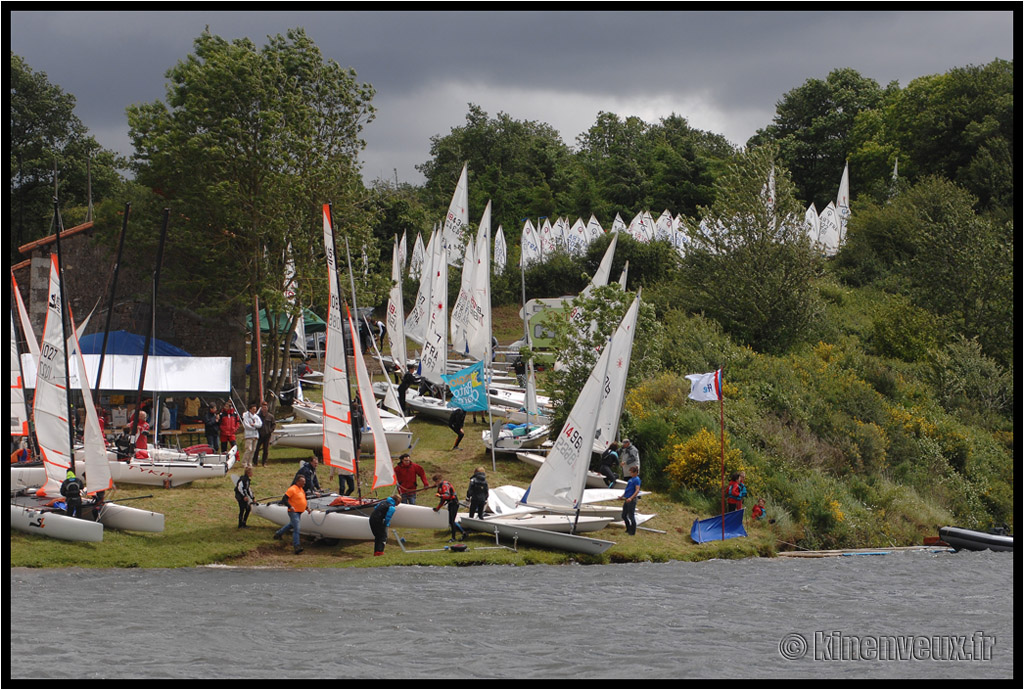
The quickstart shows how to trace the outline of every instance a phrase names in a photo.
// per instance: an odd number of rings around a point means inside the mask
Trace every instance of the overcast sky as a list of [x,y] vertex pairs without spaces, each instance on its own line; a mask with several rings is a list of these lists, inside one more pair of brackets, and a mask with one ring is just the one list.
[[125,107],[165,98],[165,72],[192,51],[192,43],[205,27],[228,40],[246,36],[262,47],[267,36],[301,26],[329,59],[356,70],[358,79],[375,87],[376,118],[365,130],[364,177],[419,183],[424,180],[414,166],[429,159],[429,139],[463,124],[469,102],[480,105],[491,117],[502,111],[517,119],[543,121],[555,127],[568,145],[593,124],[599,111],[638,116],[651,123],[673,113],[684,115],[693,127],[720,133],[738,146],[771,121],[777,101],[788,91],[840,67],[850,67],[884,85],[894,80],[904,87],[912,78],[1013,57],[1013,11],[715,12],[467,12],[189,11],[167,12],[11,12],[10,49],[77,99],[76,113],[102,146],[130,155]]

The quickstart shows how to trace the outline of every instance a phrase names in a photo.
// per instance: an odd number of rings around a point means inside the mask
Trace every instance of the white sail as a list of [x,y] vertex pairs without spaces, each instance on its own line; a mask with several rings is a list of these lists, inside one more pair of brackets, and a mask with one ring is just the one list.
[[47,310],[40,357],[37,368],[33,411],[37,441],[41,451],[48,478],[44,486],[39,488],[37,495],[51,497],[59,496],[60,487],[72,465],[72,452],[69,427],[68,384],[66,369],[67,354],[63,331],[59,270],[56,255],[51,255]]
[[68,349],[77,361],[79,374],[77,377],[84,402],[85,414],[82,456],[84,454],[86,483],[85,492],[91,494],[108,490],[113,486],[107,454],[105,441],[93,399],[93,395],[87,379],[85,363],[81,352],[76,333],[69,337]]
[[543,261],[555,251],[555,244],[552,226],[548,218],[544,218],[539,230],[540,239],[541,255]]
[[587,224],[587,232],[589,236],[589,240],[588,244],[592,242],[604,234],[604,230],[594,215],[592,214]]
[[392,269],[392,286],[389,296],[386,318],[386,325],[393,361],[404,374],[407,368],[407,358],[405,328],[405,319],[403,313],[402,273],[400,247],[397,243],[393,246]]
[[422,238],[422,233],[418,233],[417,236],[410,261],[410,267],[409,274],[411,278],[419,279],[423,269],[423,263],[425,259],[425,249]]
[[[328,204],[323,205],[324,244],[327,260],[329,291],[329,303],[327,325],[327,334],[323,386],[323,455],[325,464],[354,472],[355,447],[351,424],[351,405],[344,337],[344,323],[341,311],[341,302],[338,283],[336,258],[334,250],[334,238]],[[353,350],[359,350],[357,338],[352,341]]]
[[471,357],[486,363],[490,363],[492,346],[491,339],[490,261],[489,251],[490,243],[490,227],[491,203],[489,199],[478,229],[477,251],[470,289],[466,321],[466,334],[467,354]]
[[24,338],[33,361],[38,361],[40,353],[39,342],[36,337],[18,287],[12,271],[11,275],[13,291]]
[[[594,452],[603,453],[615,439],[624,404],[626,384],[631,360],[633,337],[613,338],[608,347],[610,360],[608,366],[606,384],[602,390],[604,396],[601,403],[594,443]],[[639,291],[635,303],[639,302],[640,296]]]
[[[451,311],[450,320],[451,344],[453,351],[462,354],[466,354],[467,350],[466,334],[468,325],[473,275],[477,266],[476,257],[476,239],[471,235],[465,245],[459,293]],[[485,212],[489,217],[489,208]]]
[[850,215],[849,184],[849,167],[847,161],[842,175],[835,205],[838,219],[838,240],[837,247],[842,245],[845,240],[847,223]]
[[521,265],[525,267],[542,260],[541,241],[538,232],[528,218],[524,223],[521,239]]
[[824,210],[819,214],[819,228],[818,243],[820,251],[827,256],[833,256],[837,253],[840,239],[839,220],[838,214],[831,200]]
[[421,266],[420,283],[415,302],[405,322],[405,334],[409,338],[422,345],[426,327],[428,307],[430,300],[430,293],[433,283],[433,269],[438,246],[442,244],[440,231],[435,229],[428,242]]
[[628,232],[628,228],[627,226],[618,213],[617,212],[611,228],[609,232]]
[[11,423],[10,432],[11,436],[29,436],[29,431],[28,423],[29,417],[25,396],[19,356],[19,351],[13,311],[10,315],[10,388],[11,392],[10,397]]
[[627,260],[624,265],[623,270],[620,275],[619,284],[625,292],[627,279],[629,264]]
[[383,486],[393,486],[396,480],[388,446],[387,436],[376,403],[371,381],[362,354],[361,348],[355,345],[359,341],[358,332],[352,321],[351,311],[346,308],[348,327],[352,340],[358,392],[364,421],[369,427],[374,440],[374,475],[371,490]]
[[407,231],[403,231],[403,235],[398,247],[399,263],[401,271],[405,269],[408,254],[407,243]]
[[580,217],[571,227],[567,235],[569,253],[577,256],[581,256],[585,254],[590,242],[590,236],[584,223]]
[[447,350],[447,271],[446,248],[444,244],[439,242],[437,246],[438,254],[433,258],[432,283],[430,291],[430,300],[426,306],[426,322],[421,359],[421,376],[436,385],[443,385],[442,374],[446,374]]
[[654,239],[662,241],[671,241],[672,237],[673,223],[673,218],[670,212],[666,208],[655,222]]
[[619,352],[624,346],[615,341],[625,339],[632,346],[639,301],[637,296],[612,337],[612,343],[604,348],[542,466],[538,471],[522,500],[525,504],[537,506],[552,506],[567,509],[575,509],[581,505],[592,451],[601,413],[602,404],[607,395],[602,392],[608,383],[612,352]]
[[507,246],[502,227],[500,224],[495,236],[494,243],[494,273],[497,275],[502,275],[506,266],[507,258]]
[[814,204],[812,201],[805,214],[805,228],[812,245],[818,241],[820,221]]
[[607,249],[598,268],[590,282],[581,293],[582,297],[590,294],[594,288],[607,285],[610,277],[610,274],[619,235],[614,233]]
[[463,246],[463,232],[468,223],[468,198],[467,165],[464,165],[450,204],[443,226],[443,239],[446,247],[447,261],[452,265],[456,265],[461,255],[458,250]]

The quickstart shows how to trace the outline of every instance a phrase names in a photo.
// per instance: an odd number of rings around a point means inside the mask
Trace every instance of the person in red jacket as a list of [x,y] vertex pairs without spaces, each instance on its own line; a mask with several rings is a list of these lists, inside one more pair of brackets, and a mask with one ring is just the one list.
[[400,462],[394,469],[398,487],[403,502],[412,505],[416,505],[417,477],[421,478],[424,488],[429,486],[424,469],[419,464],[412,462],[409,454],[405,453],[400,456]]
[[219,424],[221,448],[221,453],[227,453],[231,446],[235,445],[236,433],[240,425],[240,421],[233,407],[229,404],[225,404],[222,410]]
[[727,488],[726,503],[726,510],[730,512],[742,509],[743,505],[743,501],[747,494],[747,489],[745,485],[745,472],[740,471],[738,472],[733,472],[730,478],[731,480]]
[[437,487],[437,495],[439,499],[439,505],[434,508],[434,512],[438,512],[442,507],[446,506],[448,510],[449,522],[449,527],[451,531],[451,539],[448,541],[453,543],[456,539],[456,530],[462,530],[461,526],[457,525],[456,520],[459,504],[458,496],[451,482],[445,480],[441,473],[433,475],[432,480]]

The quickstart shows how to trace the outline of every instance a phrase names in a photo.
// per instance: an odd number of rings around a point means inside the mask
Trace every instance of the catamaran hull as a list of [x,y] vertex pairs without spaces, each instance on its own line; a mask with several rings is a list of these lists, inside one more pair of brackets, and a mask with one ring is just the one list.
[[[321,450],[323,446],[323,425],[311,422],[307,423],[286,424],[276,428],[271,438],[271,445],[276,446],[314,450]],[[412,447],[412,431],[401,431],[385,430],[390,455],[397,455]],[[372,434],[364,432],[361,438],[360,448],[364,452],[372,452],[375,446]]]
[[11,490],[16,491],[32,487],[40,487],[44,485],[47,479],[46,470],[43,465],[35,466],[20,467],[16,466],[11,466]]
[[104,503],[100,510],[98,522],[109,528],[132,531],[160,533],[164,531],[164,518],[163,514],[122,505],[112,502]]
[[[429,506],[414,505],[403,503],[396,507],[389,526],[402,528],[444,530],[449,529],[447,509],[443,508],[436,512]],[[309,499],[309,506],[315,509],[327,509],[333,501],[339,497],[336,493],[326,496]],[[374,504],[370,504],[364,507],[349,507],[344,513],[368,518],[374,508]]]
[[52,538],[70,541],[97,542],[102,541],[104,528],[103,524],[64,515],[58,512],[45,512],[28,507],[11,504],[11,526],[20,531]]
[[223,477],[234,464],[233,456],[230,461],[207,465],[201,465],[196,462],[189,463],[155,462],[132,460],[131,462],[113,461],[109,462],[111,478],[114,482],[150,486],[179,486],[203,479]]
[[501,539],[574,553],[582,553],[590,555],[599,555],[615,544],[614,542],[573,534],[567,534],[550,530],[503,524],[485,519],[473,518],[461,518],[460,523],[465,529],[496,534]]
[[[300,522],[300,533],[324,538],[367,541],[374,539],[367,517],[352,513],[328,512],[314,510],[302,515]],[[290,523],[287,507],[276,504],[255,504],[252,509],[252,513],[279,526],[284,526]]]

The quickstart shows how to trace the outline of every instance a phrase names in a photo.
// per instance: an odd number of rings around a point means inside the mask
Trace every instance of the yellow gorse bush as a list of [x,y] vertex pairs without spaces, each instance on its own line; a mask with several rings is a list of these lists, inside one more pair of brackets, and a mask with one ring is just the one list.
[[[719,491],[721,486],[722,456],[720,440],[706,429],[702,430],[684,442],[673,445],[670,454],[666,472],[673,484],[695,490],[707,492]],[[727,480],[731,472],[743,470],[740,451],[729,447],[726,439],[725,459]]]

